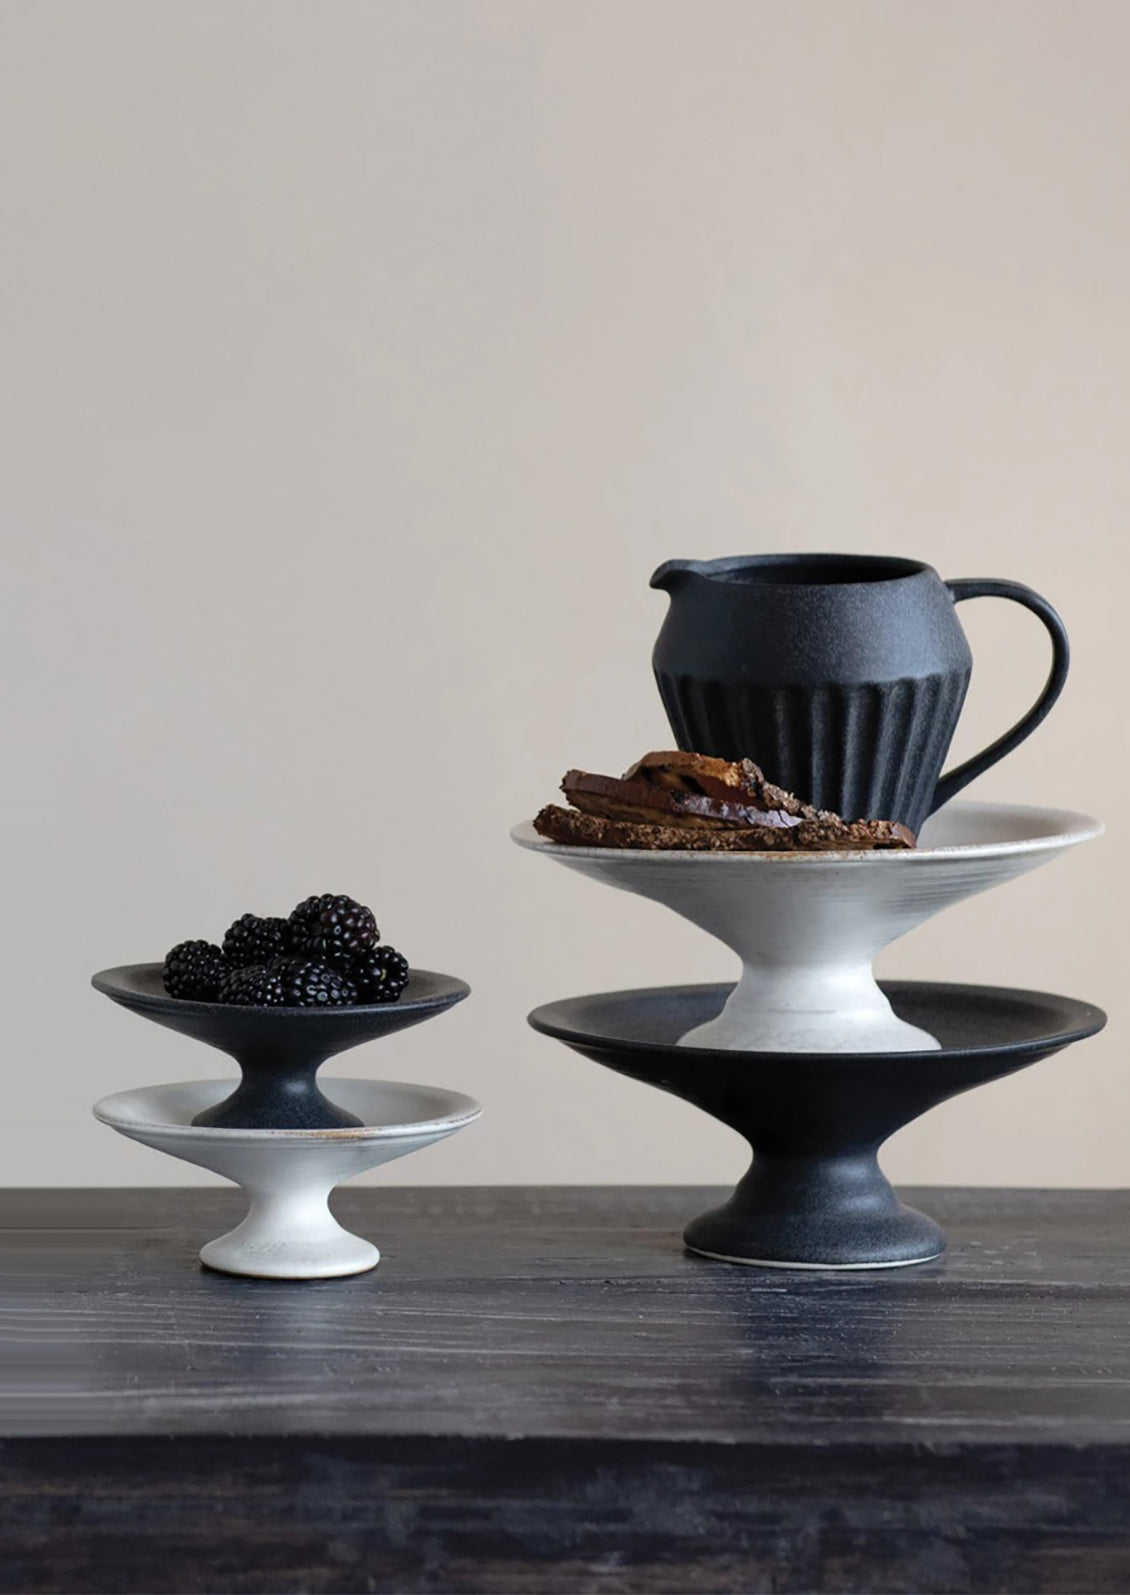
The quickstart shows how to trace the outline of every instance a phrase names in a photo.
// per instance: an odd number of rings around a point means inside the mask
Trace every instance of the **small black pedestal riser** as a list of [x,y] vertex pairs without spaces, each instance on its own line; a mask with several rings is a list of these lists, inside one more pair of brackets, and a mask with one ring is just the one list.
[[242,1080],[230,1097],[197,1116],[193,1123],[211,1128],[316,1130],[355,1127],[362,1122],[327,1099],[317,1085],[316,1076],[322,1062],[351,1048],[410,1027],[444,1011],[468,995],[469,986],[454,977],[422,970],[412,970],[407,988],[398,1003],[337,1008],[258,1008],[182,1000],[168,995],[164,990],[161,964],[123,965],[92,977],[95,988],[133,1012],[229,1054],[240,1065]]
[[878,1166],[877,1153],[894,1132],[947,1098],[1023,1068],[1101,1030],[1107,1016],[1090,1004],[1047,994],[1000,988],[893,981],[882,985],[898,1017],[936,1037],[940,1051],[910,1053],[752,1053],[679,1046],[678,1038],[719,1013],[732,987],[690,986],[608,993],[551,1003],[529,1015],[532,1026],[615,1071],[679,1096],[738,1131],[754,1149],[753,1165],[727,1203],[689,1223],[684,1238],[691,1249],[722,1260],[767,1266],[852,1269],[896,1266],[931,1260],[944,1250],[944,1233],[930,1218],[902,1205]]

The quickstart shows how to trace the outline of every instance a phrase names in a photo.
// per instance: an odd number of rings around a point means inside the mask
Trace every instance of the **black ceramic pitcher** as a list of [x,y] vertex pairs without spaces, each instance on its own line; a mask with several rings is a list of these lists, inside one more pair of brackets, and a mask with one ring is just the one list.
[[[1064,686],[1069,662],[1068,638],[1060,618],[1046,600],[1020,583],[1001,580],[943,581],[932,567],[909,559],[827,554],[736,557],[709,561],[669,560],[654,573],[650,584],[669,593],[672,603],[654,649],[653,666],[666,710],[679,747],[731,759],[750,756],[772,781],[846,818],[892,818],[917,831],[926,817],[1026,738],[1046,716]],[[1037,703],[1016,725],[975,757],[938,779],[961,712],[972,669],[972,655],[954,604],[979,595],[1012,598],[1041,617],[1054,643],[1052,670]]]

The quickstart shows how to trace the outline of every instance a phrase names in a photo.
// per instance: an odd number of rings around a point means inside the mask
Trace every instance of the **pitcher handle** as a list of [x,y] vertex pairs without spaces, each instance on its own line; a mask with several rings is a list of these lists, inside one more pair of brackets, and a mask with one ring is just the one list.
[[987,579],[965,579],[946,582],[955,604],[970,598],[986,596],[1006,598],[1019,603],[1041,618],[1051,637],[1053,649],[1052,665],[1046,684],[1037,702],[1016,724],[981,752],[941,777],[936,787],[930,812],[934,812],[985,771],[1025,740],[1045,718],[1063,690],[1069,669],[1070,653],[1067,632],[1061,619],[1050,603],[1032,589],[1014,581]]

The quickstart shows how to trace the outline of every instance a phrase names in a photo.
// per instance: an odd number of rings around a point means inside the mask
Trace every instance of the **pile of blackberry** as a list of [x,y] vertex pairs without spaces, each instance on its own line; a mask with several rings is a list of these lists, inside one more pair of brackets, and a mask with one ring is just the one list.
[[199,940],[181,942],[170,951],[163,964],[165,990],[173,997],[245,1006],[337,1007],[397,1002],[408,984],[409,962],[394,948],[381,942],[372,910],[345,895],[325,894],[304,899],[286,919],[243,914],[227,929],[221,946]]

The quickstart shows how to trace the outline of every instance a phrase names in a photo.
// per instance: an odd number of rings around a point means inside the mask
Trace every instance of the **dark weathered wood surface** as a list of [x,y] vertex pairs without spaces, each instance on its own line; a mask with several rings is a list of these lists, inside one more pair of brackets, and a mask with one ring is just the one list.
[[0,1588],[16,1591],[650,1591],[1130,1591],[1130,1192],[909,1192],[949,1230],[948,1259],[909,1271],[834,1276],[737,1269],[684,1254],[681,1223],[719,1196],[703,1189],[343,1189],[334,1200],[342,1219],[383,1247],[379,1271],[348,1281],[287,1285],[235,1280],[200,1270],[194,1252],[241,1212],[236,1191],[20,1192],[0,1196],[0,1282],[5,1343],[0,1408]]

